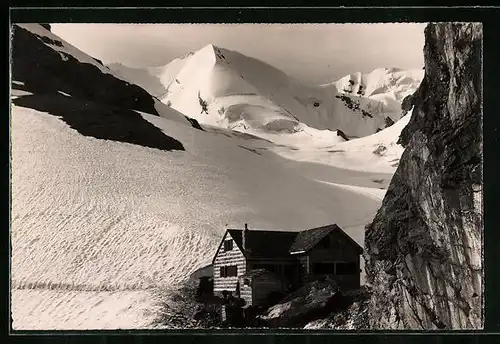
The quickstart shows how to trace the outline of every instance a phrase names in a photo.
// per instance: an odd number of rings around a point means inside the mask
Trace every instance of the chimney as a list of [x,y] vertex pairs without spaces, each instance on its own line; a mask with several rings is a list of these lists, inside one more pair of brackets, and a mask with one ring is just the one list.
[[242,244],[243,250],[246,250],[246,245],[248,229],[248,225],[249,224],[245,223],[245,228],[242,234]]

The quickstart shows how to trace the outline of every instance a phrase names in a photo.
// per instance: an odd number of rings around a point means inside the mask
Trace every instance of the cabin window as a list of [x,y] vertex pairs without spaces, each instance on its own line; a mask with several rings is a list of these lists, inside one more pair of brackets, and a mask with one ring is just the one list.
[[335,263],[314,263],[312,269],[312,273],[315,274],[321,275],[322,274],[334,274],[335,272]]
[[224,241],[224,251],[231,251],[233,248],[233,240],[228,240]]
[[228,266],[227,269],[227,276],[230,277],[236,277],[237,275],[237,266],[235,265],[233,266]]
[[250,286],[250,279],[249,278],[245,278],[244,281],[243,285],[244,284],[246,286]]
[[235,265],[231,266],[228,266],[220,267],[220,277],[236,277],[237,275],[237,266]]
[[337,263],[336,270],[336,274],[339,275],[352,275],[360,272],[357,266],[356,262],[348,262],[346,263]]

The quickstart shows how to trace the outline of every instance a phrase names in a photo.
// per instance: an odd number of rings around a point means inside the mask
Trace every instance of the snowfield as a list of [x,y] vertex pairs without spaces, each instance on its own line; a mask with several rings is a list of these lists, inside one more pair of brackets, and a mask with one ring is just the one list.
[[154,70],[149,69],[129,67],[118,63],[114,63],[106,66],[113,71],[115,75],[124,80],[135,84],[143,88],[147,88],[149,93],[157,97],[161,96],[166,90],[165,86],[161,82],[159,78],[156,74]]
[[356,186],[346,184],[330,183],[332,182],[320,181],[322,182],[329,185],[336,187],[341,188],[348,190],[352,190],[354,192],[365,195],[376,200],[382,201],[385,195],[386,191],[385,189],[381,189],[364,187]]
[[[351,170],[387,173],[393,174],[397,167],[404,148],[397,143],[401,132],[408,123],[411,116],[411,111],[406,115],[390,127],[372,135],[361,138],[348,141],[336,140],[332,138],[332,142],[327,144],[311,145],[302,143],[308,141],[296,142],[291,146],[276,146],[272,148],[272,151],[281,156],[294,161],[299,161],[310,162],[329,165]],[[323,142],[316,138],[315,142]]]
[[[58,115],[11,104],[11,307],[14,329],[107,329],[151,327],[155,319],[158,293],[181,285],[190,275],[210,262],[227,226],[240,227],[247,222],[250,228],[300,230],[336,223],[363,246],[364,226],[371,222],[380,205],[403,150],[396,142],[411,115],[401,118],[396,105],[417,87],[420,73],[396,70],[377,70],[368,75],[355,74],[334,83],[317,87],[305,86],[272,66],[232,51],[211,45],[176,60],[166,66],[143,70],[116,64],[108,68],[39,25],[22,23],[22,28],[40,36],[44,44],[57,51],[64,62],[71,55],[83,64],[89,64],[128,83],[137,83],[156,97],[151,103],[158,116],[138,111],[132,112],[136,124],[146,124],[163,136],[178,140],[183,149],[163,150],[119,141],[128,135],[141,133],[133,125],[114,140],[85,136],[65,122],[65,109],[77,116],[87,101],[56,87],[51,95],[35,94],[32,106],[56,102]],[[352,79],[358,91],[361,84],[367,93],[354,99],[373,113],[373,118],[363,117],[360,112],[348,108],[341,97]],[[13,79],[13,85],[27,87],[12,90],[10,99],[30,99],[30,83]],[[105,111],[91,119],[89,126],[102,126],[109,113]],[[124,127],[122,113],[116,109],[114,126]],[[204,130],[198,130],[187,116],[198,119]],[[346,140],[336,129],[361,138]],[[396,121],[384,130],[387,115]]]
[[[12,259],[11,263],[13,320],[15,328],[96,328],[141,327],[146,326],[141,320],[133,323],[120,321],[140,311],[133,307],[122,310],[123,298],[144,298],[146,291],[179,284],[212,256],[226,225],[240,226],[246,222],[255,228],[299,230],[336,222],[362,244],[364,227],[373,217],[381,202],[352,191],[339,188],[325,188],[323,184],[309,177],[311,170],[302,170],[300,162],[295,170],[289,166],[291,162],[265,150],[270,143],[228,133],[195,130],[182,123],[144,114],[145,118],[171,136],[181,141],[187,150],[168,152],[130,144],[84,137],[53,116],[33,110],[12,106]],[[120,309],[113,309],[113,302],[109,303],[108,312],[118,314],[114,323],[106,323],[106,317],[97,317],[101,308],[84,307],[78,310],[79,318],[73,319],[72,315],[89,292],[113,294],[119,300]],[[32,316],[43,313],[46,308],[52,309],[51,319],[59,320],[32,322]],[[50,301],[34,302],[42,295],[53,297]],[[100,301],[98,294],[92,294],[92,300]]]
[[86,329],[126,329],[147,327],[154,320],[156,303],[151,297],[150,293],[146,291],[122,291],[114,292],[96,291],[92,292],[58,289],[43,289],[35,290],[25,289],[23,290],[13,290],[12,312],[13,316],[13,328],[27,330],[54,329],[63,330]]

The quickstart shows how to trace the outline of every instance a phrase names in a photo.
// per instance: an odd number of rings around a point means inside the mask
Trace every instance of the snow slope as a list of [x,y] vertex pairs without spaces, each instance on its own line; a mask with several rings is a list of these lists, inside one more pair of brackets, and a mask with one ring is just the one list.
[[[24,242],[13,255],[13,273],[20,263],[19,272],[30,267],[41,273],[45,279],[19,278],[18,283],[58,281],[84,286],[88,280],[112,288],[116,285],[107,280],[106,270],[116,270],[113,280],[130,289],[148,287],[147,280],[137,281],[138,273],[143,267],[154,268],[152,262],[144,263],[152,253],[153,245],[158,245],[157,249],[190,247],[193,251],[210,256],[213,252],[200,237],[204,239],[212,234],[217,242],[225,223],[242,223],[246,221],[257,227],[296,229],[318,225],[334,221],[347,226],[370,215],[376,205],[367,201],[367,210],[349,211],[348,201],[363,202],[364,198],[347,192],[332,193],[300,172],[284,168],[279,158],[261,149],[260,154],[247,150],[263,148],[261,143],[207,132],[199,132],[177,123],[149,115],[143,115],[163,131],[181,141],[186,148],[185,152],[166,152],[148,147],[82,136],[55,117],[35,111],[14,106],[12,117],[12,143],[13,243]],[[170,251],[166,257],[170,262],[158,262],[158,268],[165,268],[159,281],[178,282],[184,277],[184,270],[196,267],[193,263],[199,256],[188,259],[179,251]],[[145,245],[150,249],[121,251],[108,243],[138,245]],[[59,250],[54,244],[47,247],[40,242],[58,243],[67,249]],[[73,255],[84,248],[92,249],[76,259]],[[122,254],[134,257],[127,266],[127,259],[115,259]],[[52,235],[38,235],[43,228],[47,231],[54,231]],[[69,263],[62,258],[70,254],[75,260]],[[139,241],[132,239],[137,233],[145,237]],[[100,237],[98,227],[107,232],[104,237]],[[331,210],[336,199],[344,201]],[[157,235],[162,241],[155,243],[150,241]],[[102,246],[89,243],[98,238]],[[19,232],[18,228],[28,230],[31,234]],[[69,235],[74,239],[74,243],[66,241]],[[283,217],[293,208],[295,213]],[[102,256],[102,250],[111,254]],[[103,272],[97,274],[93,267]],[[61,232],[62,226],[68,232]],[[33,254],[27,255],[25,249]]]
[[351,170],[387,173],[391,174],[395,172],[400,158],[404,150],[403,146],[397,143],[402,130],[408,123],[411,117],[411,110],[407,115],[402,118],[393,125],[377,133],[364,137],[342,142],[334,142],[330,144],[314,146],[298,143],[291,147],[287,146],[276,146],[272,148],[273,152],[288,159],[295,161],[311,162],[321,164],[325,164]]
[[12,89],[16,95],[23,91],[29,91],[43,94],[58,93],[93,102],[138,110],[147,110],[151,113],[193,126],[192,122],[182,114],[168,107],[142,89],[131,83],[122,81],[125,78],[85,53],[60,38],[39,24],[15,24],[14,29],[12,55],[13,60],[12,79]]
[[126,66],[122,64],[118,63],[113,63],[106,66],[113,71],[115,75],[121,78],[126,81],[133,83],[143,88],[147,89],[150,94],[157,97],[162,95],[166,90],[165,86],[161,82],[157,75],[154,73],[158,71],[142,68],[137,68]]
[[62,290],[56,287],[52,289],[16,289],[12,291],[13,297],[11,309],[13,315],[13,328],[27,330],[54,329],[63,330],[86,329],[114,329],[118,328],[125,329],[147,327],[154,319],[154,314],[156,305],[155,301],[147,291],[92,291]]
[[[141,292],[178,283],[212,257],[226,224],[239,225],[247,221],[252,227],[296,229],[307,228],[335,222],[342,226],[361,244],[363,237],[363,225],[371,220],[380,202],[348,190],[329,188],[285,164],[280,158],[265,150],[265,141],[201,131],[157,116],[143,115],[149,121],[182,143],[186,150],[168,152],[137,145],[82,136],[56,117],[33,110],[13,106],[12,131],[12,307],[23,312],[13,314],[14,328],[27,328],[32,326],[26,313],[38,314],[47,303],[34,303],[30,300],[39,296],[38,290],[65,290],[69,292]],[[111,325],[100,321],[90,309],[82,308],[77,311],[86,313],[83,325],[97,328],[126,326],[119,319]],[[53,313],[75,312],[75,304],[62,294],[53,293]],[[44,328],[62,328],[70,325],[65,323],[45,322],[39,324]],[[72,317],[68,314],[58,314],[59,319]],[[133,306],[129,312],[138,312]]]
[[134,67],[125,65],[121,63],[111,63],[106,66],[113,71],[114,75],[130,82],[134,83],[148,91],[152,95],[159,98],[163,98],[167,91],[167,87],[173,80],[174,82],[176,76],[183,67],[187,60],[194,53],[189,53],[184,56],[175,59],[165,66],[157,67]]

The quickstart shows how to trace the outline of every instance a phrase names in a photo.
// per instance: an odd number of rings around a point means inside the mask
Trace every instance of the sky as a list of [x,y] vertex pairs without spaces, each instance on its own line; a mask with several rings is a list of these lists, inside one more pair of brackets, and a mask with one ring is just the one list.
[[424,23],[389,23],[387,24],[52,24],[52,32],[104,63],[119,62],[129,66],[141,67],[162,66],[191,51],[196,51],[209,44],[236,51],[251,57],[257,58],[282,70],[289,75],[311,84],[329,83],[354,72],[369,72],[377,68],[392,67],[407,69],[419,69],[423,67]]

